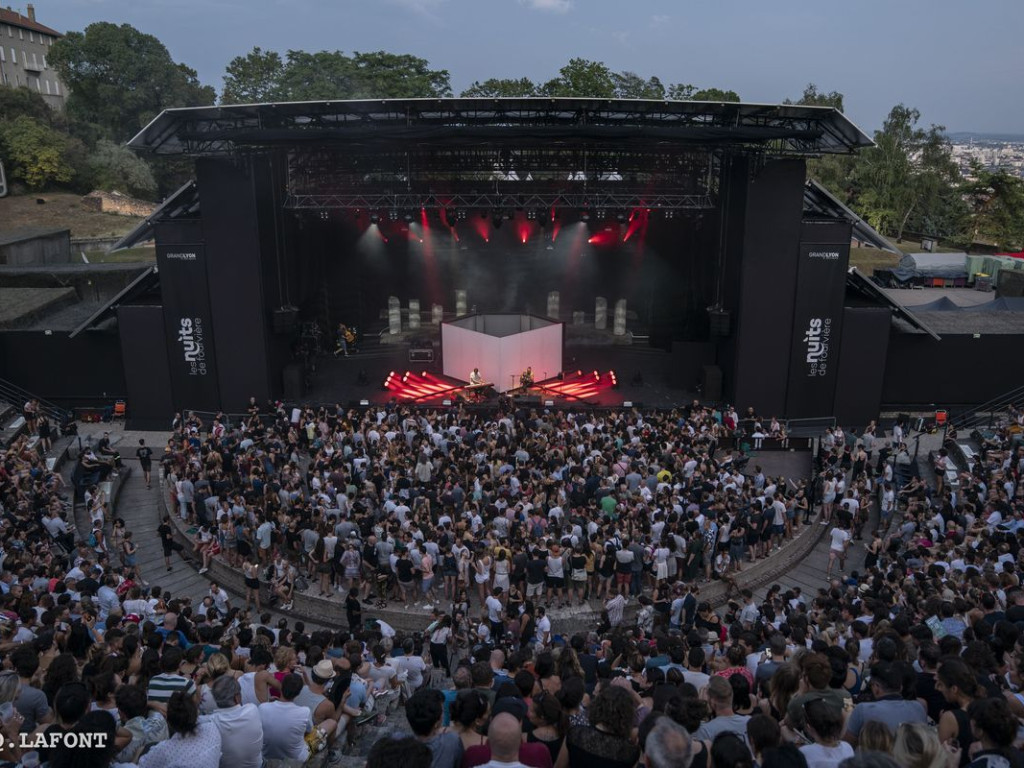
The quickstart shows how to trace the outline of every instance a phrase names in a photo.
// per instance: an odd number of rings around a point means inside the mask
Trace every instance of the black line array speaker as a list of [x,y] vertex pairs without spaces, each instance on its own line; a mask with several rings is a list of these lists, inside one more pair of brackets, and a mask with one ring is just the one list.
[[713,336],[719,336],[724,337],[729,335],[731,328],[731,318],[729,310],[718,309],[709,311],[710,327],[710,334]]
[[703,387],[703,399],[706,401],[716,402],[722,400],[722,372],[720,367],[716,365],[705,365],[703,368],[703,375],[702,379]]
[[296,402],[301,400],[304,396],[304,380],[302,368],[298,363],[290,363],[283,368],[283,394],[286,401]]
[[295,328],[298,316],[298,309],[293,307],[281,307],[273,311],[272,316],[272,329],[275,334],[289,334],[293,332]]

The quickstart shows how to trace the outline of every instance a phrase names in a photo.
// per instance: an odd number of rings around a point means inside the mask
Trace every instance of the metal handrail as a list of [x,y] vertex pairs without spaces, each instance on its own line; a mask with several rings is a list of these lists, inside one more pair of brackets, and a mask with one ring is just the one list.
[[978,426],[986,422],[991,426],[997,414],[1013,403],[1024,399],[1024,386],[1021,386],[968,411],[948,420],[948,425],[960,429]]
[[0,398],[20,409],[23,404],[30,400],[38,400],[41,410],[57,424],[64,424],[72,418],[70,412],[4,379],[0,379]]

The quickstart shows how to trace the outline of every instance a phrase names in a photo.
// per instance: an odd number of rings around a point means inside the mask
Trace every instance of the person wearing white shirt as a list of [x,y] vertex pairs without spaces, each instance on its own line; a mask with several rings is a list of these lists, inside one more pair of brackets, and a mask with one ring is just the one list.
[[218,586],[215,582],[211,582],[209,593],[214,602],[214,606],[220,617],[226,616],[230,608],[229,601],[229,595],[223,588]]
[[109,573],[103,580],[103,584],[97,592],[97,600],[99,608],[99,620],[104,622],[110,612],[120,607],[120,601],[115,589],[118,582],[117,577]]
[[403,644],[404,655],[397,658],[397,665],[399,672],[405,672],[407,676],[406,681],[409,691],[413,692],[422,686],[424,682],[424,672],[426,668],[426,664],[422,656],[414,654],[414,644],[412,638],[407,638]]
[[545,647],[550,643],[551,629],[551,624],[550,620],[546,615],[546,611],[542,605],[537,608],[536,633],[536,643],[540,646]]
[[264,734],[262,721],[256,704],[241,704],[241,689],[237,680],[229,675],[223,675],[212,682],[211,689],[217,708],[212,714],[203,717],[215,724],[221,735],[221,752],[219,768],[260,768],[263,761],[262,753]]
[[830,579],[833,566],[837,559],[840,564],[840,571],[844,571],[847,548],[851,539],[851,535],[849,531],[841,525],[837,525],[830,533],[831,538],[828,563],[826,571],[826,580]]
[[294,700],[303,690],[303,680],[298,674],[288,674],[281,682],[281,699],[269,701],[259,705],[258,709],[263,731],[262,752],[265,760],[296,760],[303,764],[309,757],[309,749],[305,741],[305,735],[311,732],[313,728],[312,714],[308,708],[295,704]]

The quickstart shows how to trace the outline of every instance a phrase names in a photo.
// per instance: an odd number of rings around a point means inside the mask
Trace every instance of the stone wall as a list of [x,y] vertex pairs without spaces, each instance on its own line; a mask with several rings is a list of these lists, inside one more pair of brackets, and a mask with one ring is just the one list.
[[155,203],[147,202],[116,192],[110,192],[95,190],[82,198],[83,205],[95,211],[120,215],[138,217],[146,217],[152,214],[157,207]]

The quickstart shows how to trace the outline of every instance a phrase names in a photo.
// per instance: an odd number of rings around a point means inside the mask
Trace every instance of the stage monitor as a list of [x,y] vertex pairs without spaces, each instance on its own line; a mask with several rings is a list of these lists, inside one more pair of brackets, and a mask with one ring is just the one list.
[[478,367],[484,379],[493,384],[500,393],[518,387],[520,374],[528,367],[532,367],[535,381],[555,376],[562,370],[563,325],[559,322],[531,315],[500,314],[496,315],[470,315],[442,325],[442,353],[444,374],[456,379],[466,381],[474,367]]

